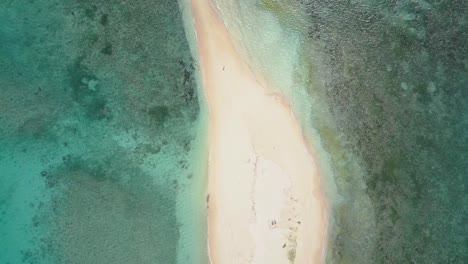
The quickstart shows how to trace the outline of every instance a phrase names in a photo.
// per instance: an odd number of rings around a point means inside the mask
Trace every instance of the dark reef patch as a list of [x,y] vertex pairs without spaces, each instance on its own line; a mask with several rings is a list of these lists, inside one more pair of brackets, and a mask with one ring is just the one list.
[[113,51],[112,44],[110,43],[106,43],[104,48],[101,51],[102,54],[108,55],[112,55]]
[[100,24],[103,26],[107,26],[109,22],[109,15],[107,14],[102,14],[100,20]]
[[96,11],[97,13],[98,9],[96,5],[93,5],[89,8],[85,9],[85,14],[89,19],[94,20],[96,16]]
[[92,159],[86,160],[79,157],[67,156],[64,160],[63,164],[48,173],[46,177],[49,186],[55,189],[50,205],[54,215],[45,213],[40,217],[35,217],[35,225],[47,228],[50,233],[42,242],[59,263],[129,263],[135,261],[139,263],[174,263],[176,244],[170,247],[166,244],[167,239],[177,240],[179,234],[175,210],[175,193],[169,188],[156,185],[152,176],[148,175],[135,167],[128,166],[129,162],[114,158],[101,161]]
[[112,117],[110,108],[109,108],[107,100],[99,89],[102,88],[97,77],[89,71],[88,67],[87,67],[82,64],[82,58],[78,58],[68,69],[69,78],[69,82],[71,90],[71,98],[78,103],[84,108],[85,116],[92,120],[98,120],[109,119]]
[[108,106],[107,100],[102,98],[96,98],[90,102],[87,106],[87,115],[90,119],[97,120],[110,119],[112,115],[111,116],[111,111],[109,107]]
[[[347,140],[347,151],[354,153],[363,161],[368,194],[371,199],[376,216],[377,237],[375,243],[367,237],[356,238],[353,230],[341,225],[340,242],[335,245],[334,251],[335,259],[347,263],[460,263],[467,258],[467,251],[460,234],[467,234],[462,221],[466,212],[464,184],[468,163],[466,158],[468,147],[468,77],[467,72],[468,46],[468,25],[466,21],[466,5],[459,1],[404,1],[331,1],[307,1],[306,7],[309,23],[309,44],[307,48],[313,56],[312,64],[322,67],[314,72],[316,81],[310,89],[317,89],[325,94],[336,124]],[[347,223],[344,214],[337,218],[337,223]],[[373,253],[364,258],[370,248],[374,248]]]
[[168,107],[166,106],[154,106],[148,110],[148,114],[151,118],[158,126],[162,126],[167,119],[169,118],[170,112]]
[[97,81],[97,77],[93,74],[90,71],[86,66],[82,64],[83,58],[84,57],[80,57],[75,60],[73,64],[68,67],[69,83],[72,93],[72,98],[79,103],[87,101],[91,97],[95,94],[94,90],[90,89],[89,84],[90,81]]
[[51,123],[49,116],[40,115],[36,115],[27,119],[19,125],[17,129],[17,133],[23,135],[29,135],[34,137],[35,138],[41,138],[47,135],[49,127],[50,127]]

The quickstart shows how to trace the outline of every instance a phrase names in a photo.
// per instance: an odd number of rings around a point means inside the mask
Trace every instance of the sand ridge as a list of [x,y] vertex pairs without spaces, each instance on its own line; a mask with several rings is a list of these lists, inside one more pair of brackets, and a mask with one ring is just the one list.
[[202,79],[209,109],[209,180],[208,239],[211,263],[322,263],[325,251],[327,228],[327,204],[321,187],[318,167],[303,138],[301,128],[284,99],[279,95],[272,93],[264,83],[260,83],[244,61],[237,52],[223,23],[208,0],[192,0],[191,5],[195,21],[196,33]]

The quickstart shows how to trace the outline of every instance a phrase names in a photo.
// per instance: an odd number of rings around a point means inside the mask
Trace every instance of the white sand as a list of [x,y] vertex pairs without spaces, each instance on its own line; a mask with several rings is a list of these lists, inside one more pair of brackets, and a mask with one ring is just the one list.
[[321,186],[318,167],[303,137],[301,128],[284,99],[279,95],[272,93],[264,83],[259,81],[236,51],[225,26],[208,0],[192,0],[192,11],[194,16],[202,77],[210,113],[209,148],[209,185],[208,236],[211,262],[224,264],[263,263],[291,263],[290,259],[294,258],[294,263],[323,263],[327,233],[327,205]]

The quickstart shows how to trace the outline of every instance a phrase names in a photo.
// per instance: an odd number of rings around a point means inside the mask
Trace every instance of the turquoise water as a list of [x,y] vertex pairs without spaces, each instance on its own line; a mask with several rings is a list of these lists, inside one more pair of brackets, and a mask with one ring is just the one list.
[[41,1],[7,0],[0,2],[0,263],[205,263],[204,201],[204,118],[198,99],[196,68],[184,31],[182,17],[177,1],[145,1],[55,0]]
[[467,207],[465,184],[468,170],[468,6],[462,1],[370,1],[366,0],[346,1],[302,1],[286,0],[238,1],[216,0],[217,5],[227,27],[233,35],[239,50],[251,64],[254,70],[268,79],[274,88],[283,93],[292,103],[295,113],[318,152],[326,189],[332,206],[332,214],[327,263],[462,263],[468,257],[465,244],[468,231],[463,221],[466,217]]
[[[205,209],[206,116],[203,101],[199,96],[195,40],[187,1],[157,1],[51,0],[45,1],[3,0],[0,7],[0,263],[207,263]],[[238,1],[216,0],[219,10],[239,49],[255,70],[289,99],[307,137],[316,147],[332,212],[327,263],[462,263],[468,257],[465,244],[467,204],[465,186],[468,163],[468,28],[467,5],[462,1],[335,1],[254,0]]]

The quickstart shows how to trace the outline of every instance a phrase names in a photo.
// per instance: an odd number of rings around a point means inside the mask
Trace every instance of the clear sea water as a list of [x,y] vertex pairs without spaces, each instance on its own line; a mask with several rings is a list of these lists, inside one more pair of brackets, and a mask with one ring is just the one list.
[[0,7],[0,264],[39,263],[127,263],[206,263],[205,212],[205,120],[203,106],[199,101],[195,61],[190,51],[178,2],[161,0],[108,1],[100,0],[2,0]]
[[[198,79],[195,43],[188,1],[20,0],[2,0],[0,8],[0,263],[78,263],[207,263],[205,221],[206,113]],[[468,168],[468,6],[465,1],[274,0],[215,1],[239,49],[255,70],[289,99],[306,135],[316,148],[332,209],[331,232],[326,263],[462,263],[466,257],[466,229],[467,199],[465,187]]]
[[468,257],[465,243],[468,232],[466,223],[467,201],[465,186],[468,173],[468,7],[466,1],[430,1],[418,0],[384,1],[356,0],[345,1],[327,0],[252,0],[240,1],[216,0],[219,11],[236,42],[238,49],[251,64],[253,69],[268,80],[272,86],[289,98],[306,135],[315,146],[321,164],[328,196],[332,205],[331,233],[328,246],[327,263],[463,263]]

